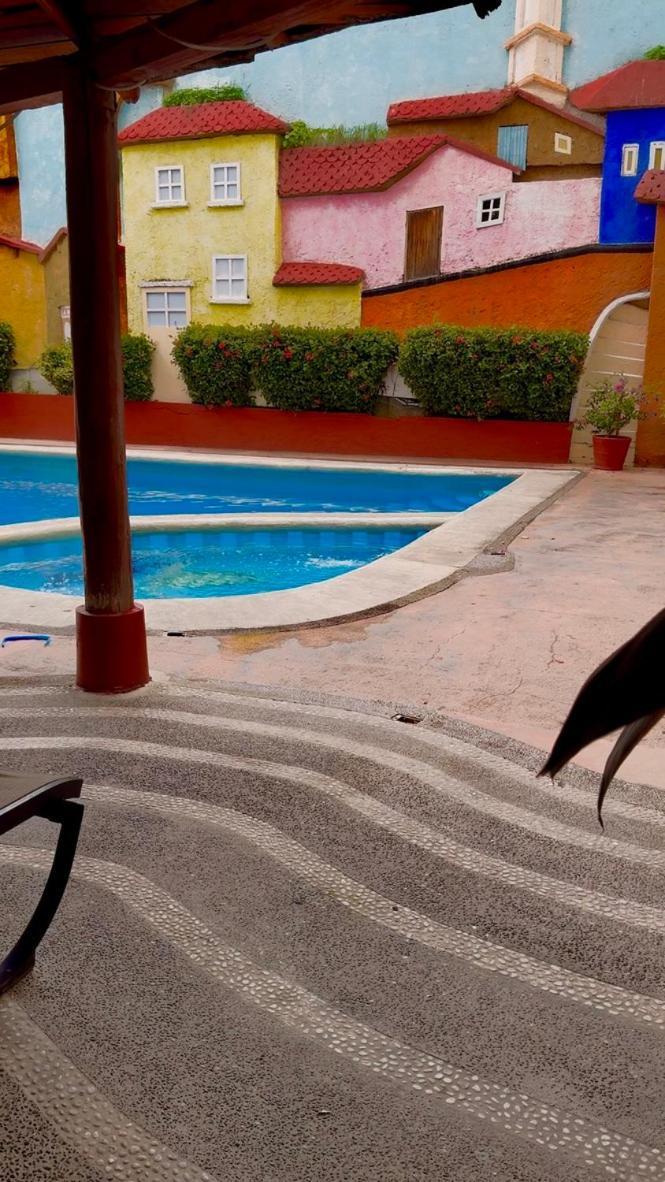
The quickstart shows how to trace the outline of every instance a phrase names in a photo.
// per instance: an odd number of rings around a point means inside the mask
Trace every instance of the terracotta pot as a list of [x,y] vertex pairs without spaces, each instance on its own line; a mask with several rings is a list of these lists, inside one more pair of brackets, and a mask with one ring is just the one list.
[[622,470],[631,442],[630,437],[623,435],[612,436],[596,434],[592,436],[594,459],[594,466],[598,469],[613,471],[618,471]]

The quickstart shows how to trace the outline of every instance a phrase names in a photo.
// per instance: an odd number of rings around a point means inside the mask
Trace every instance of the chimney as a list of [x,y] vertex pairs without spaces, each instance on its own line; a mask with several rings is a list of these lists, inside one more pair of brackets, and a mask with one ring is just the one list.
[[564,50],[572,41],[572,37],[562,29],[562,0],[516,0],[515,32],[505,45],[509,53],[508,70],[508,84],[520,87],[550,102],[563,106],[566,102],[568,90],[563,81],[563,66]]

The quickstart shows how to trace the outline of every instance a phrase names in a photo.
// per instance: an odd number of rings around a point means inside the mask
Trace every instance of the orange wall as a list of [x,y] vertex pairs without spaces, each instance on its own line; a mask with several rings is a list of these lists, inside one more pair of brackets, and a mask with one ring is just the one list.
[[665,466],[665,382],[665,205],[659,205],[657,213],[657,220],[645,362],[644,385],[648,395],[652,395],[651,404],[646,407],[650,417],[639,423],[636,440],[636,464]]
[[362,302],[362,325],[389,328],[401,333],[411,328],[436,322],[464,325],[519,326],[544,329],[569,329],[589,331],[602,310],[616,297],[651,288],[652,256],[651,252],[594,252],[588,254],[507,268],[498,271],[403,290],[383,295],[365,296]]

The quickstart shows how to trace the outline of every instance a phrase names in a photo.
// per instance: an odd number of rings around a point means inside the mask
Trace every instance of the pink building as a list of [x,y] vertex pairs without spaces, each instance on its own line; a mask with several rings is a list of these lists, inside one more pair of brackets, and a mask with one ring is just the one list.
[[376,142],[336,147],[287,149],[281,153],[280,179],[284,256],[290,259],[328,261],[362,267],[366,275],[366,287],[374,289],[442,274],[446,275],[598,242],[600,179],[594,178],[519,183],[520,169],[470,144],[442,135],[392,138]]

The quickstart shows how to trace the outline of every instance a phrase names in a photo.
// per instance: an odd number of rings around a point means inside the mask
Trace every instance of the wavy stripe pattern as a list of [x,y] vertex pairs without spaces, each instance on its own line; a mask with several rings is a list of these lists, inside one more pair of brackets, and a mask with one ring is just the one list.
[[665,1025],[665,1001],[631,992],[538,960],[468,933],[439,923],[418,912],[384,897],[345,875],[311,851],[270,824],[234,810],[203,802],[106,785],[88,785],[84,796],[104,806],[117,806],[218,827],[250,843],[299,878],[351,910],[409,940],[463,960],[474,968],[503,976],[559,997],[612,1015],[633,1018],[661,1029]]
[[[110,891],[200,969],[284,1025],[359,1066],[396,1084],[440,1098],[478,1120],[485,1120],[550,1152],[571,1151],[586,1165],[622,1182],[635,1182],[639,1179],[665,1179],[665,1154],[611,1130],[468,1073],[438,1057],[416,1050],[349,1017],[298,985],[253,964],[246,956],[224,944],[215,933],[164,891],[134,871],[102,860],[78,857],[73,874]],[[11,864],[45,870],[52,859],[48,851],[9,847],[0,848],[0,859]]]
[[607,895],[512,864],[464,845],[431,827],[403,814],[339,781],[310,769],[280,764],[271,761],[229,755],[217,752],[118,738],[91,736],[56,736],[6,737],[3,741],[4,750],[71,750],[79,747],[187,764],[198,764],[247,772],[324,793],[394,835],[459,868],[512,888],[516,888],[598,917],[639,927],[660,934],[665,934],[665,911],[652,905]]

